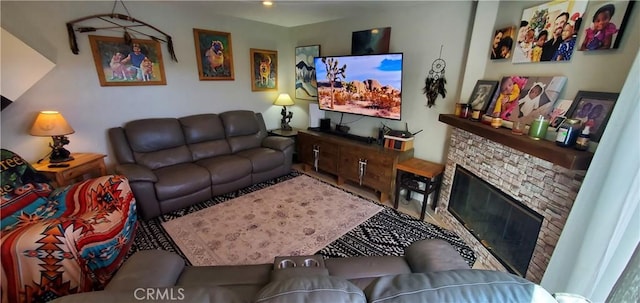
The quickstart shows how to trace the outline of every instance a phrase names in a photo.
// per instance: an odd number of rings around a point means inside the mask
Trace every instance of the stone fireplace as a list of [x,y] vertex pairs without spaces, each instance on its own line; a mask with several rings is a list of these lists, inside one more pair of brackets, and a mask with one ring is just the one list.
[[[567,168],[563,165],[558,165],[528,153],[518,144],[517,140],[527,145],[534,144],[523,140],[533,140],[521,137],[507,144],[517,148],[496,142],[503,139],[494,140],[486,139],[497,134],[482,136],[463,129],[469,125],[460,125],[458,121],[450,120],[459,118],[444,117],[441,116],[441,121],[455,126],[452,131],[441,191],[436,211],[447,225],[466,241],[476,254],[477,258],[476,263],[482,268],[509,271],[472,233],[468,231],[448,209],[456,168],[460,166],[542,217],[542,221],[525,277],[532,282],[540,283],[586,173],[586,169]],[[512,136],[508,130],[495,130],[473,121],[471,127],[486,128],[482,132],[499,132],[498,135]],[[558,148],[558,152],[574,153],[573,150]],[[533,142],[544,145],[552,142]],[[589,154],[587,164],[593,154]],[[577,154],[579,158],[585,155]],[[555,145],[548,148],[555,149]]]

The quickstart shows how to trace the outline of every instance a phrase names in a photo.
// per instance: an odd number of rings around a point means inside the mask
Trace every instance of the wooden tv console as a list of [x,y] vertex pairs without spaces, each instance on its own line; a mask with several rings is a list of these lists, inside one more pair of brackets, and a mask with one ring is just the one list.
[[413,149],[405,151],[398,151],[374,144],[370,144],[353,140],[330,134],[307,130],[298,131],[297,141],[298,159],[304,166],[305,171],[313,170],[326,172],[337,176],[337,183],[341,185],[347,180],[352,181],[362,186],[366,186],[379,192],[380,203],[389,200],[390,193],[394,193],[397,163],[413,157]]

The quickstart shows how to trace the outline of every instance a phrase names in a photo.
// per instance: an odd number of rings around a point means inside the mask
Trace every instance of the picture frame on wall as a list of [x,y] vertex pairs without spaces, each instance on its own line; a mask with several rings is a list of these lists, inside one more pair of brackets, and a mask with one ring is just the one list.
[[166,80],[160,44],[158,41],[150,40],[133,39],[130,46],[125,42],[124,38],[89,35],[90,44],[96,69],[101,86],[128,86],[151,85],[166,85]]
[[581,126],[590,126],[590,141],[599,142],[605,129],[618,97],[619,93],[584,91],[578,91],[571,107],[568,112],[568,116],[573,119],[577,119],[581,121]]
[[486,80],[478,80],[469,99],[469,103],[471,106],[472,110],[480,110],[481,112],[485,112],[491,101],[498,85],[498,81]]
[[511,57],[512,50],[515,37],[515,26],[510,26],[498,29],[494,33],[491,46],[490,53],[490,59],[492,60],[507,59]]
[[583,22],[583,17],[587,5],[587,1],[574,0],[567,0],[563,1],[552,1],[540,4],[523,10],[519,28],[514,43],[512,59],[512,63],[537,63],[547,61],[566,61],[570,60],[577,46],[576,36],[580,29]]
[[352,32],[352,36],[351,55],[379,54],[389,53],[391,27],[385,27],[383,28],[374,28],[366,30]]
[[278,64],[277,51],[251,48],[250,50],[251,74],[252,75],[251,84],[252,91],[266,91],[277,90],[278,84],[277,74]]
[[193,31],[197,62],[199,79],[202,80],[234,80],[234,72],[231,33],[194,28]]
[[295,48],[295,98],[304,100],[317,101],[317,84],[315,70],[314,57],[320,57],[320,45],[310,45],[308,46],[300,46]]
[[575,46],[581,51],[593,51],[613,49],[617,49],[620,44],[633,7],[636,1],[614,1],[612,2],[591,2],[585,15],[583,30],[580,36],[579,44]]

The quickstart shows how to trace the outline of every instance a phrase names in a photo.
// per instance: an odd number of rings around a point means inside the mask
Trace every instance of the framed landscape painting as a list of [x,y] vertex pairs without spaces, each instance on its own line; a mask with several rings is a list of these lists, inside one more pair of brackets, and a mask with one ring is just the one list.
[[277,90],[277,70],[278,66],[277,55],[277,51],[250,48],[251,73],[252,77],[251,84],[252,91],[264,91]]
[[229,33],[194,28],[193,30],[199,78],[201,80],[234,80],[234,73],[231,34]]
[[317,84],[315,71],[314,58],[320,56],[320,45],[313,45],[309,46],[295,47],[295,67],[296,71],[295,78],[295,98],[299,99],[317,101]]
[[125,86],[148,85],[166,85],[166,80],[161,50],[159,42],[152,40],[147,40],[133,39],[131,45],[125,43],[124,38],[99,36],[89,35],[90,42],[95,65],[101,86]]

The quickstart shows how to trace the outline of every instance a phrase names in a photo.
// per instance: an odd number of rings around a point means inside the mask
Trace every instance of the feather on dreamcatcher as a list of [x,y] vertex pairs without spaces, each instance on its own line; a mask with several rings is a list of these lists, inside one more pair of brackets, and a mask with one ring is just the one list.
[[427,99],[427,107],[431,108],[434,104],[439,94],[444,98],[446,95],[446,87],[445,89],[446,80],[444,76],[445,72],[446,63],[441,57],[442,49],[441,45],[440,57],[433,62],[430,70],[425,80],[425,87],[423,88],[423,92]]

